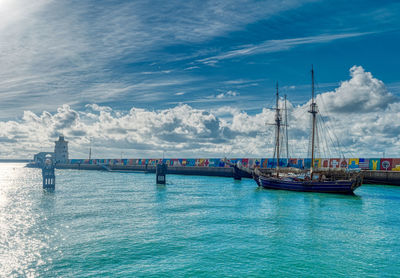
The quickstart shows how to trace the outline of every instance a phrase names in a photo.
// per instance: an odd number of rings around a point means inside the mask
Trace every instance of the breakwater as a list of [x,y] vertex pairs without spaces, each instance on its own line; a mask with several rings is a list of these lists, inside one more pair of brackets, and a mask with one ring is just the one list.
[[398,171],[376,171],[366,170],[368,171],[363,171],[364,183],[375,184],[398,185],[400,185],[400,172]]
[[[168,167],[167,174],[191,175],[206,176],[235,177],[235,169],[231,165],[240,165],[240,169],[236,168],[236,177],[252,178],[251,169],[258,168],[264,169],[269,168],[275,168],[278,160],[270,158],[231,158],[227,159],[215,158],[179,159],[159,159],[71,159],[65,164],[57,164],[56,168],[63,169],[98,170],[117,171],[127,172],[132,171],[155,173],[156,165],[160,163],[165,163]],[[393,185],[400,185],[400,158],[353,158],[331,159],[317,158],[314,162],[314,167],[322,169],[337,168],[345,168],[364,172],[364,183],[386,184]],[[303,158],[293,158],[289,159],[280,159],[279,162],[280,167],[309,168],[311,164],[311,159]],[[32,167],[37,167],[41,165],[33,163],[28,165]]]
[[[113,172],[133,172],[156,173],[156,166],[150,165],[112,165],[88,164],[58,164],[56,167],[59,169],[67,169],[90,170],[103,170]],[[184,166],[168,166],[167,170],[167,174],[188,175],[208,176],[229,177],[234,177],[234,167],[218,167]],[[241,176],[247,178],[252,178],[251,174],[242,170],[239,170]]]
[[[103,170],[113,172],[132,172],[155,173],[156,167],[152,165],[119,165],[117,164],[113,165],[91,164],[60,164],[56,166],[59,169],[95,170]],[[215,167],[193,166],[168,166],[167,174],[188,175],[208,176],[229,177],[234,177],[234,167]],[[400,185],[400,171],[390,171],[368,170],[362,170],[364,178],[364,183],[375,184]],[[239,169],[240,176],[244,178],[253,178],[249,171],[247,172]]]

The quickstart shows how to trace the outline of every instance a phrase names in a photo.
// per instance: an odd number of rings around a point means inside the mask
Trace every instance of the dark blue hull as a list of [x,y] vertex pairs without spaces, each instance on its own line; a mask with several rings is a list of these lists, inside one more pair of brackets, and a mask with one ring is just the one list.
[[293,179],[287,178],[288,179],[283,178],[267,177],[259,176],[258,184],[264,188],[271,189],[289,190],[293,191],[310,192],[330,193],[345,194],[352,194],[355,189],[361,185],[358,181],[354,180],[336,181],[297,181]]

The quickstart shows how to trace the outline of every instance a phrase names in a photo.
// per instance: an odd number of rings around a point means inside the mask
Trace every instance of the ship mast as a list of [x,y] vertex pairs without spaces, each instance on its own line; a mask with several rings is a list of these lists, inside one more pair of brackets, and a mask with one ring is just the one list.
[[91,155],[92,143],[92,139],[94,138],[90,137],[89,139],[90,141],[89,156],[89,160],[91,160]]
[[288,123],[287,106],[287,98],[286,93],[284,97],[285,101],[284,105],[285,113],[285,131],[286,143],[286,147],[287,163],[287,167],[289,163],[289,157],[288,140]]
[[316,124],[316,115],[318,112],[317,106],[315,102],[315,97],[314,78],[314,74],[313,65],[311,70],[312,82],[312,102],[310,106],[310,111],[307,111],[312,114],[312,137],[311,156],[311,163],[310,172],[311,178],[313,177],[314,157],[315,140]]
[[279,102],[279,98],[278,83],[277,81],[276,88],[276,113],[275,117],[276,129],[276,148],[277,160],[277,164],[276,169],[277,177],[279,177],[279,168],[280,150],[280,128],[281,122],[280,115]]

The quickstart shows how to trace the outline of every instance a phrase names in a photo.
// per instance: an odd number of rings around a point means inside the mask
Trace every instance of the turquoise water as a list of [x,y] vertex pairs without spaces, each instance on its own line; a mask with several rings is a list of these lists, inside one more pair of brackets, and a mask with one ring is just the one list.
[[400,187],[366,185],[356,190],[357,196],[347,196],[311,193],[301,193],[258,189],[252,180],[235,181],[229,178],[168,175],[166,186],[155,186],[155,174],[132,174],[92,171],[58,170],[56,190],[53,194],[41,190],[41,170],[24,168],[22,164],[0,164],[0,273],[2,277],[98,277],[103,276],[126,277],[250,277],[389,277],[400,274]]

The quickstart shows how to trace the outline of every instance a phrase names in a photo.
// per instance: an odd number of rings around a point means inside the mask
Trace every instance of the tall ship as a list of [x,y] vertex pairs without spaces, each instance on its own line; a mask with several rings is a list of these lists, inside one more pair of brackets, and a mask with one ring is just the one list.
[[362,177],[360,172],[350,172],[345,169],[335,170],[334,169],[322,170],[315,167],[314,162],[316,134],[317,115],[318,111],[317,105],[315,100],[314,77],[314,71],[312,67],[311,71],[312,87],[312,99],[309,112],[312,116],[311,145],[311,165],[309,170],[303,171],[285,168],[280,169],[280,144],[282,120],[279,105],[279,92],[277,84],[276,91],[275,126],[276,126],[275,139],[274,159],[277,161],[275,169],[267,169],[267,171],[263,171],[257,168],[253,171],[253,177],[259,186],[268,189],[275,189],[295,191],[308,192],[333,193],[340,194],[352,194],[356,189],[362,185]]

